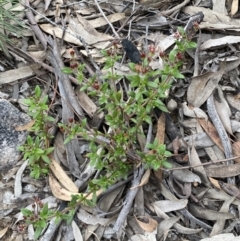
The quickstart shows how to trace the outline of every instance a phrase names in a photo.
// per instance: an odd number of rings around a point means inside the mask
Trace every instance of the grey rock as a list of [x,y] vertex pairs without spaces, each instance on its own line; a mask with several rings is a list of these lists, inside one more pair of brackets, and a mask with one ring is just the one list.
[[29,116],[21,112],[8,101],[6,100],[0,99],[0,172],[5,171],[9,169],[14,165],[15,165],[20,158],[20,153],[17,149],[17,147],[24,144],[26,140],[28,133],[27,131],[16,131],[15,128],[19,126],[25,125],[31,121]]

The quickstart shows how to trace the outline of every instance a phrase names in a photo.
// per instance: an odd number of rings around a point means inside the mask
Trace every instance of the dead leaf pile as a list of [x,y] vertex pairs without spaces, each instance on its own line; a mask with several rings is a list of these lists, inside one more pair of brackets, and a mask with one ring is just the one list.
[[[200,31],[192,39],[198,43],[198,47],[186,54],[182,71],[186,78],[173,83],[165,103],[169,107],[170,113],[153,113],[152,118],[154,124],[151,139],[157,139],[159,144],[165,143],[173,155],[168,161],[172,165],[171,169],[161,169],[154,171],[139,168],[139,176],[131,175],[115,184],[107,190],[98,190],[97,195],[97,203],[95,207],[81,206],[76,207],[74,218],[69,226],[63,221],[57,224],[53,218],[40,236],[40,241],[61,240],[91,241],[96,240],[150,241],[191,240],[213,240],[221,235],[240,236],[239,223],[240,191],[240,100],[239,96],[240,84],[239,71],[240,59],[239,48],[240,40],[239,1],[202,1],[151,0],[129,1],[118,0],[106,1],[81,1],[77,3],[73,1],[30,1],[26,0],[13,10],[30,26],[22,31],[22,38],[16,40],[14,33],[8,35],[12,40],[0,55],[0,98],[6,98],[22,110],[28,112],[21,99],[31,96],[35,85],[40,84],[44,93],[48,95],[51,101],[50,111],[56,120],[67,124],[70,119],[80,119],[87,117],[89,127],[99,131],[106,128],[103,111],[96,100],[80,89],[79,83],[75,76],[66,75],[61,72],[62,67],[69,65],[72,50],[76,55],[76,62],[86,65],[84,73],[88,79],[96,75],[100,77],[106,70],[102,69],[105,59],[101,53],[102,49],[108,50],[115,43],[119,53],[124,54],[120,40],[130,37],[140,52],[144,52],[151,43],[159,52],[154,55],[151,64],[152,69],[161,69],[164,61],[158,56],[160,52],[168,53],[175,45],[174,33],[179,25],[186,27],[189,18],[201,13],[204,17],[198,27]],[[35,180],[30,177],[27,162],[21,161],[0,175],[0,239],[10,241],[33,240],[34,235],[32,225],[22,234],[19,229],[24,221],[20,208],[31,208],[36,196],[52,210],[63,210],[74,195],[82,194],[88,199],[92,198],[87,189],[87,183],[97,175],[95,168],[90,166],[85,154],[89,151],[89,143],[82,138],[77,137],[64,145],[65,135],[53,125],[48,130],[55,136],[53,141],[54,151],[51,157],[50,173],[47,178]],[[125,60],[115,63],[113,69],[116,74],[125,75],[132,73]],[[17,132],[29,131],[35,120],[26,124],[14,127]],[[148,136],[138,136],[139,145],[143,150]],[[127,82],[118,79],[119,84]],[[108,145],[110,140],[102,140]]]

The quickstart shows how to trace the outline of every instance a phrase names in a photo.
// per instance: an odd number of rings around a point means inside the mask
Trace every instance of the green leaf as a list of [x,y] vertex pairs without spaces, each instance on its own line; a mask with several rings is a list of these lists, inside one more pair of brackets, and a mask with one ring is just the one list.
[[180,79],[184,79],[185,77],[183,74],[182,75],[178,69],[174,69],[172,72],[172,74],[175,78]]
[[129,76],[126,76],[129,81],[131,82],[131,86],[134,87],[138,87],[140,84],[141,79],[139,75],[133,75]]
[[41,213],[44,215],[42,216],[46,216],[48,213],[48,203],[45,203],[41,211]]
[[72,69],[68,67],[65,67],[61,69],[62,72],[66,74],[72,74],[73,72],[73,70]]
[[28,216],[32,215],[32,211],[28,209],[25,208],[21,208],[21,211],[23,215],[27,217]]
[[128,64],[130,69],[135,72],[137,70],[135,68],[136,64],[131,62]]
[[41,94],[41,90],[39,86],[37,85],[35,88],[35,93],[36,97],[40,98]]
[[22,102],[27,105],[29,106],[33,104],[34,103],[32,99],[23,99]]
[[34,237],[36,241],[40,236],[43,229],[43,228],[38,226],[36,230],[35,229]]
[[157,88],[158,87],[158,83],[152,82],[153,81],[148,81],[147,83],[147,87],[148,86],[152,88]]
[[197,43],[191,41],[189,42],[188,43],[187,47],[190,48],[197,48]]
[[172,168],[172,164],[168,163],[170,162],[164,161],[163,160],[162,165],[167,168]]
[[48,164],[52,163],[51,162],[48,156],[44,155],[41,156],[41,157],[44,162]]

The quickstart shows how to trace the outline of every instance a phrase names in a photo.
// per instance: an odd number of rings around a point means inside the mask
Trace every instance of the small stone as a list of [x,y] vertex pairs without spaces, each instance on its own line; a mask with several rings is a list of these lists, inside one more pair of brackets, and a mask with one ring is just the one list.
[[29,116],[21,112],[8,101],[6,100],[0,99],[0,156],[0,170],[5,171],[9,169],[14,165],[15,165],[20,158],[21,154],[17,149],[17,147],[22,145],[25,143],[28,133],[27,131],[16,131],[15,129],[16,127],[25,125],[31,121]]
[[167,107],[169,111],[175,111],[173,110],[177,109],[177,102],[175,100],[172,99],[167,103]]

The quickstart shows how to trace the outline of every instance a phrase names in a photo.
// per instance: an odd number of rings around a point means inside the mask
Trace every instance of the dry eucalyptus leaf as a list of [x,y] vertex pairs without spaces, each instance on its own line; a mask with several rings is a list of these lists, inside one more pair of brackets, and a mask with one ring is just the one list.
[[50,166],[49,166],[52,171],[53,172],[55,176],[66,189],[71,192],[76,193],[78,192],[78,188],[77,187],[74,183],[68,176],[61,166],[52,158],[51,157],[51,162]]
[[[108,24],[105,18],[103,17],[99,17],[101,18],[92,19],[94,20],[89,20],[89,23],[95,28],[101,27],[106,25]],[[115,14],[107,15],[108,20],[111,22],[111,23],[119,21],[125,18],[125,13],[113,13]]]
[[232,234],[234,233],[225,233],[223,234],[219,234],[209,238],[205,238],[200,240],[201,241],[239,241],[239,238],[236,237]]
[[[221,220],[217,220],[213,227],[212,231],[210,235],[211,236],[213,236],[217,234],[222,233],[223,230],[225,225],[225,220],[219,219]],[[234,201],[235,197],[234,197],[230,198],[231,199],[225,201],[219,211],[222,212],[229,212],[229,208],[233,201]]]
[[189,171],[189,170],[184,169],[180,170],[182,169],[178,170],[174,170],[173,173],[173,177],[177,180],[181,182],[185,182],[192,183],[196,182],[201,183],[201,180],[199,176]]
[[164,212],[170,212],[182,209],[186,207],[188,203],[188,200],[186,199],[182,199],[178,200],[163,200],[154,202],[153,205],[159,208]]
[[[194,146],[193,145],[190,151],[190,155],[189,162],[191,166],[201,165],[202,163]],[[203,167],[204,166],[199,166],[197,167],[193,167],[194,172],[200,177],[203,182],[207,183],[209,182],[208,179],[207,175]]]
[[218,180],[217,180],[213,178],[209,177],[209,179],[213,186],[218,189],[222,189],[221,188],[219,184]]
[[7,226],[7,227],[1,230],[0,231],[0,238],[1,238],[5,235],[8,230],[9,226]]
[[229,177],[236,176],[240,174],[240,164],[232,164],[228,165],[224,164],[223,165],[219,165],[210,167],[206,167],[205,170],[208,176],[213,177],[224,178]]
[[219,184],[223,190],[227,193],[232,196],[234,196],[239,199],[240,199],[240,189],[233,184],[227,183],[226,183],[219,181]]
[[234,161],[238,163],[240,163],[240,145],[240,141],[236,141],[238,142],[234,142],[232,145],[232,149],[233,149],[234,156],[239,156],[239,158],[235,159]]
[[[227,194],[227,193],[222,190],[217,190],[213,188],[210,189],[206,192],[205,197],[212,199],[216,199],[224,201],[229,199],[230,197],[231,199],[231,196]],[[234,205],[240,205],[240,200],[236,199],[233,202]]]
[[73,230],[73,234],[75,239],[75,241],[83,241],[82,233],[81,232],[79,227],[74,220],[72,220],[71,225]]
[[15,127],[15,130],[18,131],[22,131],[26,130],[30,131],[31,128],[34,124],[36,120],[34,119],[35,120],[31,120],[28,124],[21,126],[19,126]]
[[17,172],[15,179],[14,189],[14,193],[15,197],[18,197],[22,195],[22,176],[25,169],[27,166],[28,162],[27,160],[23,162],[23,163]]
[[225,46],[229,44],[235,44],[240,42],[240,37],[238,36],[227,36],[217,39],[212,39],[208,40],[201,45],[200,48],[202,51],[205,50],[215,47],[220,47]]
[[227,101],[229,104],[231,106],[237,110],[240,111],[240,98],[238,98],[238,96],[231,94],[227,94],[226,97]]
[[[181,10],[185,13],[192,15],[199,13],[197,12],[202,12],[204,15],[204,22],[210,23],[217,24],[220,22],[222,23],[229,24],[229,29],[231,26],[232,25],[240,25],[240,23],[239,19],[234,19],[230,17],[212,10],[208,8],[191,6],[188,6],[184,8]],[[202,22],[200,25],[200,29],[202,24]]]
[[202,127],[214,143],[222,150],[223,150],[222,143],[218,133],[215,127],[210,121],[206,121],[203,119],[198,119],[199,122]]
[[178,222],[177,221],[181,218],[179,217],[171,217],[169,218],[164,220],[159,223],[157,230],[157,236],[158,240],[162,240],[161,239],[164,235],[164,241],[165,239],[166,238],[168,233],[174,224]]
[[97,110],[97,106],[95,104],[84,91],[79,91],[80,87],[76,92],[76,94],[79,100],[79,102],[84,111],[92,118],[94,114]]
[[233,15],[237,13],[238,12],[239,4],[239,0],[233,0],[232,2],[231,11],[231,15]]
[[213,91],[217,86],[224,72],[224,68],[217,72],[208,72],[204,74],[194,77],[193,78],[189,86],[187,93],[187,97],[188,103],[195,107],[200,107],[208,98],[212,93]]
[[0,72],[0,84],[7,84],[16,81],[20,79],[23,79],[32,76],[34,73],[33,69],[29,66],[25,66],[15,69],[9,70],[4,72]]
[[217,90],[218,90],[218,94],[219,100],[218,99],[214,99],[214,104],[216,108],[216,110],[220,118],[225,129],[229,134],[233,135],[232,131],[230,118],[231,116],[231,111],[229,106],[225,98],[221,89],[221,88],[218,87]]
[[185,101],[183,104],[182,102],[183,114],[186,116],[196,118],[202,118],[206,120],[208,119],[208,117],[206,113],[198,107],[192,107],[192,108],[186,105],[188,104]]
[[149,240],[142,234],[136,234],[132,236],[131,237],[128,241],[151,241]]
[[72,195],[76,195],[79,193],[73,193],[62,187],[58,181],[51,175],[49,175],[49,185],[52,192],[55,197],[61,200],[67,201],[71,201],[72,197]]
[[139,184],[139,185],[132,187],[129,189],[134,189],[138,187],[140,187],[148,183],[149,178],[151,173],[151,170],[149,169],[147,169],[142,178],[140,183]]
[[141,216],[141,217],[136,218],[136,220],[139,225],[144,231],[149,232],[153,232],[156,228],[158,224],[159,223],[155,220],[149,217],[145,217]]
[[110,221],[111,223],[111,219],[109,218],[101,218],[96,215],[93,215],[87,212],[82,208],[79,208],[81,209],[77,212],[77,216],[79,220],[86,224],[94,225],[98,225],[99,224],[103,226],[106,226]]
[[229,219],[233,219],[234,217],[234,215],[230,213],[226,212],[220,212],[211,210],[206,208],[206,207],[204,208],[195,204],[191,203],[189,203],[188,208],[189,212],[198,218],[209,220],[217,220],[222,219],[224,220]]

